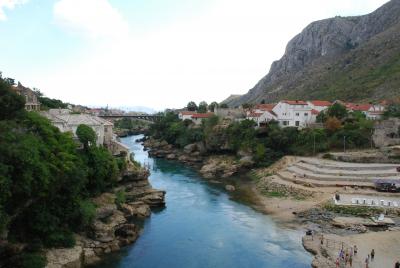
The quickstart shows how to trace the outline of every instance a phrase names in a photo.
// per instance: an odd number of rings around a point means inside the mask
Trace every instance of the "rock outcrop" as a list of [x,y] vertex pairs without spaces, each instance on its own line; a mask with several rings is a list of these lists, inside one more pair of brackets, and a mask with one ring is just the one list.
[[288,43],[285,53],[281,59],[273,63],[268,74],[263,78],[246,94],[241,97],[228,99],[224,102],[231,106],[235,106],[245,103],[255,103],[263,100],[271,102],[286,98],[317,98],[355,100],[378,100],[384,98],[389,98],[397,95],[400,85],[395,71],[400,51],[400,0],[392,0],[369,15],[350,17],[336,17],[314,22],[309,25]]
[[[85,234],[76,236],[76,246],[72,248],[51,249],[46,252],[47,262],[48,260],[47,268],[79,268],[99,262],[104,255],[113,252],[120,250],[121,247],[128,245],[136,241],[140,233],[140,227],[133,223],[136,219],[143,219],[149,217],[151,213],[150,207],[161,207],[165,205],[165,191],[153,189],[148,181],[149,171],[143,168],[131,166],[122,176],[117,187],[111,193],[104,193],[92,200],[96,207],[96,216],[89,229]],[[126,200],[123,204],[118,204],[117,200],[117,194],[122,192]]]

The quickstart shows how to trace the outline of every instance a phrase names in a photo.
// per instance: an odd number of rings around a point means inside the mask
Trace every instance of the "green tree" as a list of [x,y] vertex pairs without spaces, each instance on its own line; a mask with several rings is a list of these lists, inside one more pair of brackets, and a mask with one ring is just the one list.
[[0,120],[9,119],[15,117],[18,113],[22,113],[25,105],[25,101],[23,97],[14,92],[10,87],[9,84],[2,79],[0,79],[0,108],[1,106],[0,113]]
[[208,106],[207,102],[203,101],[199,103],[198,110],[199,113],[206,113],[208,110]]
[[90,147],[89,146],[96,144],[96,134],[93,129],[86,125],[82,124],[81,124],[77,127],[76,134],[79,140],[83,145],[86,150]]
[[400,103],[395,103],[388,105],[388,106],[385,112],[384,111],[384,116],[385,118],[394,117],[400,117]]
[[340,120],[346,118],[348,114],[348,112],[345,106],[340,104],[341,103],[335,103],[330,107],[328,108],[327,115],[330,117],[335,117]]
[[216,107],[217,109],[219,106],[220,105],[216,102],[212,102],[208,107],[211,112],[214,112]]
[[187,107],[186,107],[188,111],[197,111],[198,108],[196,103],[192,101],[190,101],[187,105]]
[[228,106],[226,103],[222,103],[219,107],[224,109],[229,107]]

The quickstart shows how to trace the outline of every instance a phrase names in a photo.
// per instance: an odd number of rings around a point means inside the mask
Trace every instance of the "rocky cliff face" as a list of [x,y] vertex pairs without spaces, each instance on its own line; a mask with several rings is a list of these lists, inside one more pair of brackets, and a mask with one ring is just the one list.
[[[319,86],[322,76],[330,74],[320,73],[321,70],[340,71],[345,67],[336,65],[347,56],[358,52],[357,57],[364,59],[364,64],[373,59],[376,44],[372,40],[379,37],[381,42],[390,43],[392,47],[386,47],[394,58],[398,58],[398,47],[396,31],[393,33],[393,28],[399,29],[400,21],[400,0],[392,0],[371,14],[355,17],[339,17],[313,22],[288,43],[284,56],[279,60],[273,63],[268,74],[258,82],[254,88],[240,98],[226,100],[225,102],[232,106],[238,105],[246,102],[274,101],[280,98],[309,95],[305,88],[307,87],[314,91],[322,91],[331,85]],[[326,94],[320,93],[321,97],[327,95],[331,98],[335,98],[334,94]],[[385,36],[385,32],[392,32],[391,34]],[[361,78],[368,74],[361,74]]]

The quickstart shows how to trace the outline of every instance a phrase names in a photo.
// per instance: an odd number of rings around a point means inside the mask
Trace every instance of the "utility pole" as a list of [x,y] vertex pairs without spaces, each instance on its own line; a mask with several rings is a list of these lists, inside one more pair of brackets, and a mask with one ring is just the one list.
[[313,134],[313,155],[315,155],[316,151],[316,145],[315,132]]
[[344,154],[346,151],[346,136],[344,135],[343,139],[344,137],[344,144],[343,142],[344,146]]

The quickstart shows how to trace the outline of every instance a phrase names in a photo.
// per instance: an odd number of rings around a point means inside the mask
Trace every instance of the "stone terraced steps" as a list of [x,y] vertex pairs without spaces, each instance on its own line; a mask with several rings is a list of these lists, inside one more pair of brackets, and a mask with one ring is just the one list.
[[327,169],[356,171],[367,170],[371,170],[375,171],[380,170],[393,170],[400,166],[399,164],[384,164],[370,163],[366,164],[362,163],[355,163],[341,162],[329,160],[313,158],[308,158],[302,157],[304,158],[300,158],[300,161],[307,164],[316,166],[317,167]]
[[374,188],[374,181],[377,179],[393,179],[400,180],[400,172],[397,172],[396,168],[399,165],[387,164],[374,164],[376,163],[366,164],[341,162],[329,160],[313,158],[307,158],[299,158],[299,161],[287,167],[286,170],[278,172],[277,176],[283,180],[309,187],[342,187],[347,186],[352,187],[356,186],[366,188]]
[[288,171],[281,171],[276,173],[276,175],[283,180],[308,187],[343,187],[347,186],[348,187],[352,187],[356,186],[364,188],[374,188],[374,183],[372,182],[348,181],[334,180],[332,180],[328,181],[316,179],[305,178],[297,176],[295,177],[293,173]]
[[316,174],[327,175],[345,176],[358,177],[395,177],[400,175],[395,168],[390,168],[383,170],[368,169],[356,170],[351,169],[351,170],[338,169],[326,168],[319,165],[318,166],[301,161],[298,162],[293,165],[303,170],[311,172]]

